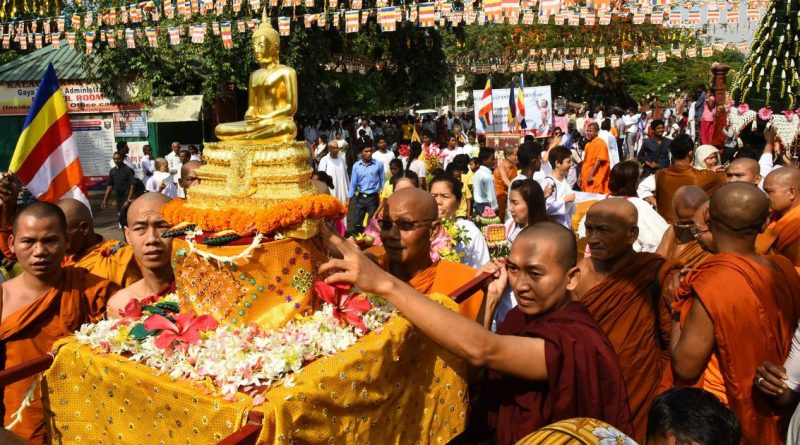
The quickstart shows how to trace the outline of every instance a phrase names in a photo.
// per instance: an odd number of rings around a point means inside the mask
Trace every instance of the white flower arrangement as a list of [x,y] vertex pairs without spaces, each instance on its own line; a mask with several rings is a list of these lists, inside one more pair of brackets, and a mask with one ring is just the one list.
[[[292,384],[291,374],[300,372],[304,365],[318,358],[333,355],[348,348],[369,331],[379,331],[384,323],[395,313],[395,309],[382,298],[367,295],[371,307],[360,315],[360,319],[367,331],[361,329],[335,315],[336,307],[326,302],[309,316],[292,320],[280,329],[264,331],[254,325],[239,328],[224,326],[201,332],[197,342],[172,342],[169,347],[158,347],[155,334],[138,340],[131,334],[131,326],[141,322],[148,317],[147,310],[138,318],[125,318],[121,320],[104,320],[94,324],[85,324],[74,334],[78,342],[103,351],[127,356],[130,360],[144,364],[170,376],[213,386],[213,392],[230,400],[239,391],[266,387],[281,381]],[[171,294],[158,301],[177,302],[177,295]],[[253,400],[257,404],[263,401],[263,397],[258,396]]]

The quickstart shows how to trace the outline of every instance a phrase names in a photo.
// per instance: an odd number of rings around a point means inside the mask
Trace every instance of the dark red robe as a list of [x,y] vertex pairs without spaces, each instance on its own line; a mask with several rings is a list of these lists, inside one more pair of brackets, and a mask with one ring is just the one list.
[[488,421],[495,430],[495,443],[500,445],[513,444],[535,430],[557,421],[577,417],[587,417],[605,421],[631,436],[633,429],[626,389],[616,354],[610,340],[581,303],[571,302],[562,308],[539,317],[528,317],[517,308],[512,309],[498,329],[498,334],[541,338],[546,341],[545,352],[548,375],[548,382],[533,382],[490,371],[483,402],[490,405],[477,410],[477,415],[488,412]]

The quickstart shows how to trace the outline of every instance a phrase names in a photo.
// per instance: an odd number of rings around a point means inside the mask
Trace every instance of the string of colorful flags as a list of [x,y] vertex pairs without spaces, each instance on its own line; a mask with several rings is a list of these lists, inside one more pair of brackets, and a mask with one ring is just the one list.
[[[383,32],[395,32],[398,25],[428,27],[467,24],[506,23],[527,25],[544,24],[580,26],[609,25],[614,15],[635,25],[647,23],[675,27],[719,24],[724,11],[724,23],[738,25],[740,13],[739,5],[714,0],[703,3],[706,8],[705,18],[699,11],[689,10],[687,14],[670,9],[668,0],[646,0],[637,9],[626,11],[615,9],[609,0],[590,0],[589,5],[577,6],[566,0],[486,0],[479,6],[467,0],[459,10],[451,2],[441,1],[387,7],[384,0],[377,0],[376,8],[363,8],[362,0],[350,0],[346,10],[339,0],[328,0],[326,11],[298,15],[293,13],[298,6],[313,7],[315,0],[267,0],[270,7],[284,6],[293,8],[292,16],[276,16],[279,34],[285,37],[291,33],[292,23],[302,21],[305,28],[343,27],[346,33],[357,32],[374,16]],[[210,27],[214,35],[221,35],[224,47],[232,48],[232,31],[244,32],[258,24],[258,18],[244,17],[238,20],[195,23],[177,23],[195,20],[200,16],[212,18],[226,14],[255,15],[263,6],[260,0],[248,0],[247,5],[240,0],[165,0],[160,6],[150,1],[123,7],[66,14],[62,17],[14,21],[0,25],[2,32],[2,47],[7,50],[13,44],[20,49],[39,48],[49,43],[59,46],[63,34],[68,44],[74,47],[77,35],[84,37],[86,50],[90,54],[98,38],[113,47],[124,38],[126,47],[133,48],[146,37],[147,46],[157,46],[159,34],[167,34],[171,45],[181,44],[187,36],[192,43],[203,43]],[[758,20],[762,12],[763,0],[748,2],[746,17],[749,22]],[[169,24],[160,23],[163,19],[171,20]]]

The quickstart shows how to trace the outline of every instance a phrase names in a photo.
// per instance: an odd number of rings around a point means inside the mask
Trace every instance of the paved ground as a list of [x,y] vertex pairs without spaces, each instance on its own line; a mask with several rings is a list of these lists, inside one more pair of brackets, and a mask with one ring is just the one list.
[[[107,239],[113,239],[122,240],[123,238],[121,229],[118,228],[117,211],[115,208],[102,210],[100,206],[104,192],[100,191],[90,191],[89,195],[92,213],[94,217],[94,226],[95,232]],[[110,205],[113,205],[113,199],[110,199]]]

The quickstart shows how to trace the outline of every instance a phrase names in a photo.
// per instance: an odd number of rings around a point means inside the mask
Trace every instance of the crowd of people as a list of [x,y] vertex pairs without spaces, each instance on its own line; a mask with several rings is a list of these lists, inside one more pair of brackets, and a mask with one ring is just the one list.
[[[597,109],[572,120],[569,112],[544,142],[527,137],[519,144],[497,149],[475,134],[470,121],[449,116],[415,122],[410,119],[359,119],[356,127],[327,119],[301,119],[317,190],[337,197],[348,208],[347,217],[324,228],[321,236],[333,256],[318,269],[327,282],[346,282],[385,298],[422,333],[481,372],[470,373],[470,410],[466,431],[452,443],[536,443],[565,422],[596,422],[597,443],[682,443],[705,444],[800,443],[800,415],[792,415],[800,392],[800,209],[800,170],[773,128],[765,130],[763,148],[746,144],[720,148],[703,143],[703,117],[697,137],[688,125],[671,123],[685,112],[678,106],[668,114],[659,109],[642,112]],[[146,148],[144,186],[136,186],[124,143],[118,146],[102,207],[114,191],[126,242],[105,240],[94,231],[91,213],[81,201],[37,202],[18,209],[19,184],[9,174],[0,178],[0,251],[22,267],[16,276],[2,283],[0,336],[4,369],[31,360],[86,322],[115,314],[133,300],[165,292],[174,285],[171,239],[160,236],[170,228],[159,212],[163,205],[195,185],[199,154],[174,142],[169,156],[154,159]],[[24,379],[4,388],[4,425],[30,443],[43,443],[45,432],[41,401],[34,401],[21,421],[14,416],[32,380]],[[486,288],[451,311],[425,296],[434,293],[448,295],[481,272],[489,279]],[[489,241],[475,223],[481,218],[502,220],[510,253],[490,256]],[[440,242],[447,227],[457,228],[456,260],[443,259]]]

